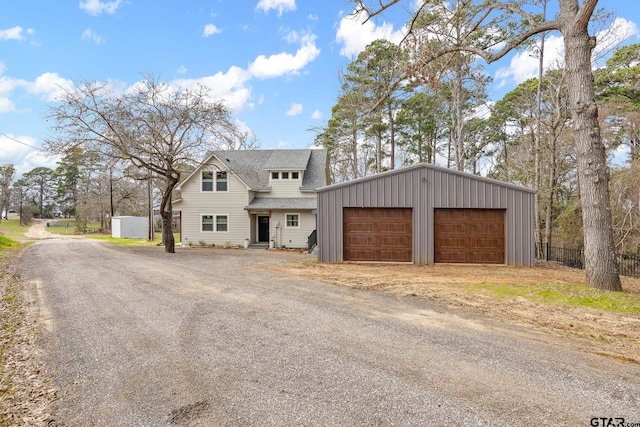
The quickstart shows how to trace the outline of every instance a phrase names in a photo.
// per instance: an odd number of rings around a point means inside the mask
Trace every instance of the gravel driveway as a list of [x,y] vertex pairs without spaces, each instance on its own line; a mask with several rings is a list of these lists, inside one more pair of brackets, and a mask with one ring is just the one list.
[[124,426],[415,425],[589,425],[592,417],[624,417],[627,422],[640,423],[640,367],[575,352],[549,337],[479,319],[460,318],[424,301],[334,286],[270,269],[294,260],[312,260],[307,254],[260,250],[178,249],[176,254],[165,254],[160,247],[119,247],[86,240],[49,239],[28,247],[21,260],[22,274],[37,291],[47,367],[60,391],[54,405],[54,426]]

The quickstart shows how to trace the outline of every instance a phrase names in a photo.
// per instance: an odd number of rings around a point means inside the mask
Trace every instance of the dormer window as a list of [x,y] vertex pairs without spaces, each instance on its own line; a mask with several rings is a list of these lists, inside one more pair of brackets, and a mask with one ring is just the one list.
[[271,179],[274,180],[278,180],[279,178],[279,172],[272,172],[271,175]]
[[288,180],[289,178],[289,172],[281,172],[281,176],[283,180],[286,179]]
[[291,179],[295,180],[299,179],[299,172],[291,172]]

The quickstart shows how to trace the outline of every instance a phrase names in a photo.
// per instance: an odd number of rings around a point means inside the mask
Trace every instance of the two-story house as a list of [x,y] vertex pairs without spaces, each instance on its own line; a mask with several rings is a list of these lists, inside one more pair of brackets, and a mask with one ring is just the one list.
[[181,240],[184,245],[213,244],[218,246],[231,245],[243,245],[247,238],[250,242],[289,248],[306,248],[308,236],[316,229],[316,189],[328,184],[327,150],[321,149],[299,149],[295,150],[257,150],[215,151],[190,175],[176,187],[180,195],[173,203],[173,212],[180,212]]

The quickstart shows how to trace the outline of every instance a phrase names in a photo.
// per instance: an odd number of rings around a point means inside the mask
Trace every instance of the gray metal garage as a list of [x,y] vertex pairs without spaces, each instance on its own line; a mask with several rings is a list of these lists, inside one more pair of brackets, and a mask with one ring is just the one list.
[[527,188],[429,164],[420,164],[318,189],[318,261],[323,262],[363,261],[384,262],[409,262],[417,264],[456,263],[500,264],[530,266],[535,264],[534,225],[533,214],[534,192]]

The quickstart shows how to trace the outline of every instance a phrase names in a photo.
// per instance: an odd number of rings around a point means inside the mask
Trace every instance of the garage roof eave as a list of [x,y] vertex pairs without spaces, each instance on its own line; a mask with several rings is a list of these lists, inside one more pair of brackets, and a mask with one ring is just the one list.
[[477,175],[427,163],[420,163],[401,168],[383,172],[365,177],[321,187],[316,190],[317,193],[321,193],[335,189],[346,187],[352,184],[362,182],[378,179],[382,177],[405,173],[417,169],[431,169],[470,178],[480,181],[515,189],[533,194],[536,194],[535,190],[519,185]]

